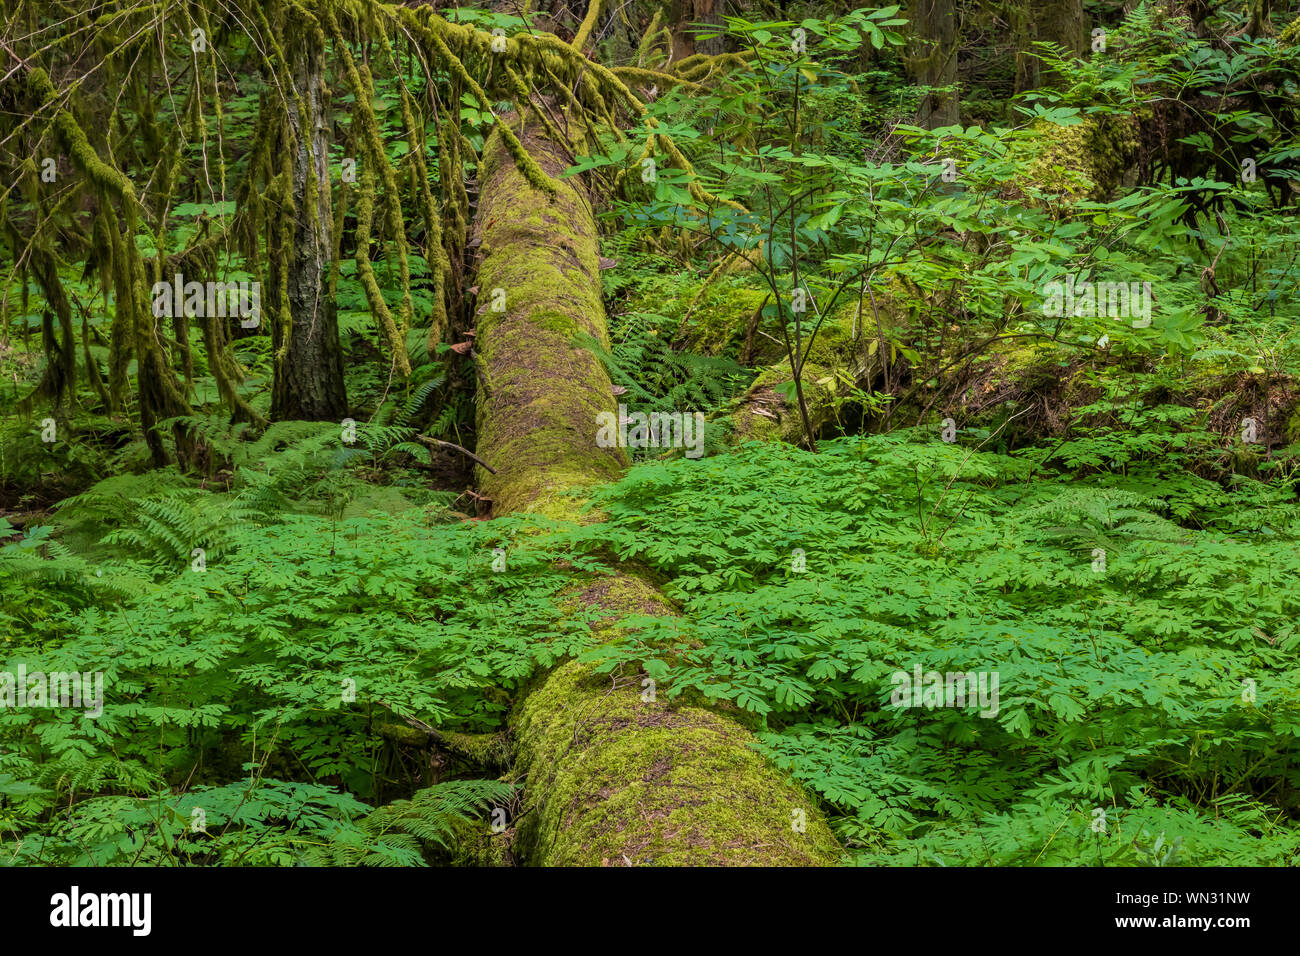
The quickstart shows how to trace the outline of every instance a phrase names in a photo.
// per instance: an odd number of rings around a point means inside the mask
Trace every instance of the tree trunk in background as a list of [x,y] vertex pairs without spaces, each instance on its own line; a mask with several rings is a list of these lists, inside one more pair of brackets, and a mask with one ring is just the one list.
[[[1089,46],[1083,10],[1082,0],[1032,0],[1030,8],[1031,26],[1037,40],[1055,44],[1066,58],[1081,56]],[[1054,87],[1062,79],[1045,65],[1040,65],[1041,84]]]
[[1272,0],[1251,0],[1250,7],[1250,18],[1247,28],[1247,32],[1251,37],[1258,38],[1269,34]]
[[725,39],[721,36],[709,39],[695,39],[696,31],[692,25],[705,24],[721,26],[723,22],[722,14],[726,0],[672,0],[668,13],[668,20],[672,24],[671,31],[673,45],[672,60],[676,61],[697,53],[713,55],[724,52]]
[[1012,36],[1015,48],[1015,93],[1019,93],[1039,88],[1041,80],[1041,62],[1032,43],[1037,39],[1037,32],[1029,0],[1009,0],[1003,8]]
[[[834,863],[841,852],[812,799],[753,751],[751,733],[728,713],[645,694],[640,674],[600,675],[591,664],[571,660],[541,678],[516,705],[511,721],[515,776],[525,781],[524,802],[512,848],[526,863],[540,865],[720,864],[787,865]],[[579,332],[607,342],[595,222],[590,198],[578,176],[560,181],[554,199],[530,187],[495,133],[486,146],[480,168],[480,200],[475,227],[481,254],[478,275],[479,454],[497,473],[480,472],[481,490],[492,499],[493,514],[524,510],[567,519],[579,519],[582,500],[567,493],[617,478],[627,463],[623,449],[597,446],[598,413],[617,412],[610,379],[595,354],[572,343]],[[585,577],[568,595],[572,610],[600,607],[614,614],[593,636],[599,644],[618,634],[626,615],[673,613],[660,594],[632,574]],[[541,126],[530,122],[522,143],[553,179],[572,163],[567,148],[543,138]]]
[[[958,32],[956,18],[955,0],[913,0],[906,6],[912,34],[905,59],[908,71],[916,84],[926,87],[947,87],[956,85],[957,75]],[[955,89],[945,93],[932,92],[925,95],[918,107],[917,124],[931,129],[959,123],[959,97]]]
[[[324,37],[303,28],[296,50],[289,58],[293,66],[294,86],[305,116],[290,102],[286,114],[290,142],[283,143],[291,164],[291,194],[294,207],[292,252],[286,267],[289,310],[288,321],[278,314],[272,324],[272,340],[276,358],[271,414],[273,419],[339,420],[346,415],[346,398],[335,303],[329,289],[332,219],[328,159],[329,131],[324,74]],[[272,268],[266,297],[277,296],[281,278]]]

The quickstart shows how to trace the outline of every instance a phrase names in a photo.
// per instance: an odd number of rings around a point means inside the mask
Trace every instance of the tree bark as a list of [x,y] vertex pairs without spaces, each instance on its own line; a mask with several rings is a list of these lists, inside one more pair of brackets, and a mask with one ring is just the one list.
[[[1067,59],[1081,56],[1086,47],[1085,24],[1082,0],[1033,0],[1031,11],[1033,22],[1033,31],[1039,41],[1050,42],[1056,45]],[[1049,86],[1059,85],[1063,78],[1054,71],[1040,66],[1041,84]]]
[[1015,49],[1015,92],[1019,93],[1039,88],[1041,79],[1041,62],[1032,43],[1037,39],[1037,32],[1029,0],[1008,0],[1004,7],[1004,12],[1010,28]]
[[292,60],[294,91],[286,106],[286,142],[281,145],[291,162],[292,250],[283,280],[276,266],[269,271],[270,295],[277,295],[282,281],[287,280],[289,316],[277,315],[272,325],[272,340],[276,358],[271,411],[273,419],[340,420],[347,412],[342,357],[335,304],[329,288],[332,216],[328,162],[329,134],[323,36],[304,28]]
[[696,36],[699,31],[694,27],[704,24],[721,27],[724,0],[672,0],[669,13],[673,48],[671,59],[676,61],[698,53],[715,55],[725,51],[725,40],[722,36],[698,40]]
[[1270,31],[1270,23],[1272,0],[1251,0],[1250,7],[1250,18],[1246,31],[1249,36],[1258,38],[1268,35]]
[[[958,35],[955,0],[911,0],[907,9],[913,35],[904,61],[915,83],[924,87],[942,88],[955,86],[957,78]],[[917,124],[931,129],[958,124],[959,120],[959,98],[956,90],[928,92],[918,106]]]
[[[515,774],[525,780],[524,811],[515,832],[515,851],[526,863],[541,865],[723,864],[788,865],[833,863],[841,852],[812,799],[754,752],[751,733],[729,712],[648,696],[640,674],[599,675],[592,664],[571,661],[542,677],[517,705],[511,719]],[[616,410],[610,379],[593,353],[573,346],[573,336],[580,330],[607,342],[598,266],[597,234],[589,197],[577,178],[561,179],[554,199],[531,188],[495,134],[484,149],[476,233],[480,244],[478,354],[480,381],[478,452],[498,473],[479,472],[481,489],[492,498],[493,514],[529,510],[557,517],[578,518],[581,500],[564,494],[616,478],[627,463],[622,449],[596,446],[597,413]],[[615,613],[597,641],[619,634],[626,615],[673,613],[661,595],[630,573],[584,579],[569,595],[575,610],[595,606]],[[566,146],[549,141],[531,127],[520,134],[525,146],[552,178],[572,163]]]

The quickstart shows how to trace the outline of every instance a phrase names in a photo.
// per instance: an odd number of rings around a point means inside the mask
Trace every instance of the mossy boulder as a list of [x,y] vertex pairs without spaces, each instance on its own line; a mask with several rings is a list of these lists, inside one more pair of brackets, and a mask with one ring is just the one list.
[[684,323],[684,345],[688,350],[707,355],[721,355],[742,347],[745,334],[753,316],[763,306],[768,294],[739,278],[729,278],[713,284],[704,289],[688,307],[689,314]]

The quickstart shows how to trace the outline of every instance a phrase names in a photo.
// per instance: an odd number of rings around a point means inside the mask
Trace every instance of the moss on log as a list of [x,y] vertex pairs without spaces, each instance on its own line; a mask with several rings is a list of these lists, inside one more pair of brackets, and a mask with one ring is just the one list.
[[[511,722],[516,745],[516,771],[526,776],[525,814],[520,817],[514,849],[528,862],[557,866],[578,865],[825,865],[836,861],[841,852],[809,794],[786,780],[754,749],[751,732],[733,715],[712,708],[658,699],[639,674],[598,674],[592,666],[572,660],[551,673],[518,707]],[[574,595],[575,603],[614,612],[614,625],[601,637],[612,638],[622,629],[619,617],[638,614],[670,615],[673,611],[654,588],[630,574],[595,580]]]
[[[881,369],[875,321],[869,310],[859,315],[857,301],[843,303],[822,325],[805,360],[802,371],[802,383],[812,428],[816,434],[835,421],[842,406],[849,401],[855,388],[869,388]],[[793,396],[787,397],[782,390],[794,379],[789,358],[770,355],[775,361],[763,369],[756,380],[738,401],[732,415],[735,439],[740,442],[757,439],[801,443],[805,439],[803,423]],[[881,310],[892,309],[892,304],[880,302]],[[889,322],[898,318],[889,310]]]
[[[841,851],[811,798],[753,750],[753,736],[735,717],[715,709],[643,698],[640,675],[600,676],[592,664],[570,661],[542,678],[517,706],[511,720],[516,775],[524,781],[524,805],[515,828],[514,851],[529,865],[731,864],[798,865],[834,863]],[[553,198],[530,186],[495,133],[484,150],[476,235],[480,241],[478,347],[480,368],[479,453],[497,472],[480,472],[480,483],[496,514],[519,510],[577,516],[581,500],[566,494],[618,477],[627,462],[622,450],[596,447],[596,414],[615,410],[610,378],[594,355],[572,344],[577,331],[608,341],[598,270],[596,229],[589,198],[576,178],[561,180]],[[573,595],[573,601],[607,608],[619,615],[671,612],[658,592],[629,574],[591,580]],[[517,116],[513,124],[530,152],[553,179],[571,163],[563,145],[545,140],[542,129],[521,129]]]
[[[562,494],[584,486],[618,478],[628,461],[622,449],[595,446],[597,414],[616,409],[611,381],[596,355],[573,342],[583,332],[608,344],[599,277],[597,233],[589,199],[576,177],[559,181],[553,198],[534,188],[517,167],[502,138],[494,133],[485,149],[480,174],[480,201],[473,237],[479,244],[477,342],[480,392],[477,413],[479,456],[495,468],[495,475],[479,468],[479,487],[492,501],[495,514],[528,509],[562,515],[574,512]],[[545,138],[540,127],[519,130],[524,146],[554,180],[570,163],[563,148]]]

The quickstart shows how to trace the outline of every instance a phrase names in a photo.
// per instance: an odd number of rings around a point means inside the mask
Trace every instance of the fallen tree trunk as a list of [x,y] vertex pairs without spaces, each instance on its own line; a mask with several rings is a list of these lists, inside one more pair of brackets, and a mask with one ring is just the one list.
[[[479,244],[477,340],[479,391],[477,411],[478,455],[496,470],[478,469],[480,492],[492,501],[494,515],[523,510],[576,514],[575,501],[563,495],[577,487],[616,479],[628,464],[624,449],[597,447],[594,440],[597,414],[614,408],[612,383],[596,355],[573,342],[581,332],[608,344],[600,286],[596,229],[589,199],[575,180],[560,181],[554,199],[531,187],[498,136],[494,135],[485,149],[479,176],[479,205],[472,242]],[[524,145],[553,179],[568,164],[558,146],[526,132]]]
[[[725,711],[665,701],[645,692],[640,674],[612,678],[574,660],[545,675],[519,703],[510,719],[515,772],[524,780],[524,809],[517,819],[514,853],[534,865],[728,864],[733,865],[813,865],[835,863],[841,851],[811,798],[752,749],[753,735]],[[478,454],[497,471],[478,470],[480,488],[497,514],[523,510],[575,518],[582,502],[567,493],[614,479],[627,465],[624,450],[596,446],[597,414],[616,409],[609,376],[593,354],[572,344],[578,331],[608,341],[599,278],[597,235],[589,197],[576,177],[560,181],[554,198],[532,187],[517,168],[499,136],[494,134],[484,150],[475,234],[480,247],[477,349],[480,378]],[[618,615],[672,612],[662,595],[630,573],[588,580],[570,595],[576,604],[617,612],[605,638],[618,632]],[[530,127],[519,138],[553,179],[570,163],[564,147]]]

